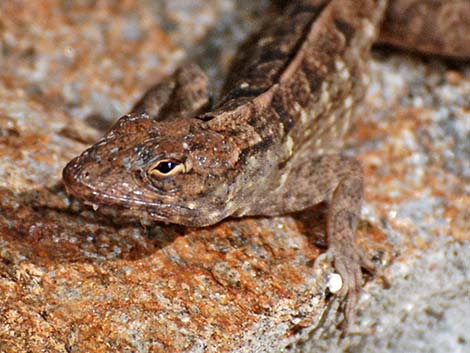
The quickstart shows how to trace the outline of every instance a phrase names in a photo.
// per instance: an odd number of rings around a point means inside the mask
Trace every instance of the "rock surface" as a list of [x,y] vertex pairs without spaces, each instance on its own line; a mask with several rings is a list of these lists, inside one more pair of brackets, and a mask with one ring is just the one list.
[[338,303],[326,289],[331,268],[326,264],[313,268],[313,263],[322,250],[316,245],[324,243],[324,204],[299,214],[282,217],[229,220],[211,228],[197,229],[160,225],[150,229],[103,218],[66,196],[60,181],[61,170],[67,161],[84,149],[88,141],[93,141],[150,86],[187,59],[194,59],[207,68],[216,89],[221,86],[223,74],[238,43],[273,11],[266,2],[216,0],[196,1],[43,1],[0,3],[0,352],[282,352],[398,352],[464,352],[470,349],[470,105],[470,67],[380,50],[371,63],[371,83],[368,97],[351,137],[349,152],[361,158],[366,174],[366,197],[358,241],[383,268],[391,287],[386,290],[379,280],[369,278],[350,335],[342,340],[336,327]]

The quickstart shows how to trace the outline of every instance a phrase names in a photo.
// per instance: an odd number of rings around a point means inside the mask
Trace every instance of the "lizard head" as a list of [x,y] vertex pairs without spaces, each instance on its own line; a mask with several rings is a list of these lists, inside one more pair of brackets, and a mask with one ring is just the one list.
[[233,212],[227,205],[232,198],[233,188],[230,183],[235,173],[238,159],[238,149],[231,140],[218,133],[207,128],[203,121],[196,119],[177,119],[161,122],[154,121],[144,115],[129,114],[120,119],[102,139],[67,164],[63,172],[64,183],[69,193],[104,213],[147,221],[161,221],[191,226],[202,226],[216,223]]

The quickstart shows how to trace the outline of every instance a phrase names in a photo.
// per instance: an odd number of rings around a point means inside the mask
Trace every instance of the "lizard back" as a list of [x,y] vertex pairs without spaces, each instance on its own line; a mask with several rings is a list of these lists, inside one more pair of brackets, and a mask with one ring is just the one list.
[[[205,106],[205,82],[200,82],[201,76],[194,68],[189,70],[191,74],[176,76],[178,84],[165,84],[156,90],[154,96],[170,101],[169,105],[157,103],[148,105],[155,107],[155,112],[146,111],[147,104],[140,104],[138,110],[121,118],[103,138],[69,163],[63,170],[64,182],[69,192],[99,209],[103,213],[196,226],[213,225],[229,215],[262,214],[266,199],[265,195],[283,185],[288,169],[302,161],[327,153],[332,146],[338,147],[341,137],[348,128],[353,106],[362,95],[362,69],[385,6],[386,0],[313,0],[291,2],[277,20],[267,24],[241,52],[236,59],[223,96],[211,111],[203,114],[196,113]],[[173,88],[183,85],[182,97],[194,97],[197,104],[184,105],[181,109],[171,103]],[[193,83],[196,91],[184,89],[191,81],[191,77],[197,78]]]
[[[370,47],[376,36],[377,28],[385,10],[386,1],[314,0],[290,2],[281,16],[269,23],[240,49],[228,76],[222,97],[213,110],[199,117],[207,121],[210,128],[237,138],[244,155],[266,151],[276,145],[286,147],[278,153],[281,159],[289,158],[307,142],[316,146],[316,153],[321,154],[341,147],[341,138],[350,126],[353,105],[362,98],[364,90],[364,66],[369,54]],[[310,146],[312,154],[314,148]]]

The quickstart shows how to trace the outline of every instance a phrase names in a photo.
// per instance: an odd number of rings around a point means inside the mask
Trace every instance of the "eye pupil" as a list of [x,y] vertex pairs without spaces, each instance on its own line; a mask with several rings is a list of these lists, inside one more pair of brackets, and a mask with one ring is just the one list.
[[166,174],[170,172],[174,169],[176,165],[174,162],[170,161],[162,161],[157,165],[156,169],[160,172],[164,174]]
[[147,173],[152,176],[157,177],[167,176],[171,176],[175,175],[179,173],[186,173],[185,165],[183,163],[176,160],[164,159],[157,162],[147,170]]

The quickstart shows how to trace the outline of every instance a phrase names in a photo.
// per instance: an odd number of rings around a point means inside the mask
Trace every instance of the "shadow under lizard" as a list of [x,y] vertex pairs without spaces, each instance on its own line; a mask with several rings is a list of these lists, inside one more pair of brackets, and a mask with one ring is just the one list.
[[239,217],[256,215],[271,216],[300,211],[325,200],[329,201],[327,220],[328,249],[325,255],[343,279],[343,286],[338,295],[346,297],[346,316],[350,317],[361,287],[361,267],[372,271],[374,267],[355,243],[355,232],[363,195],[363,178],[360,163],[354,158],[340,154],[343,137],[350,127],[354,108],[364,95],[365,77],[364,71],[371,45],[375,39],[387,5],[385,0],[306,0],[290,2],[279,18],[264,26],[256,37],[239,50],[220,99],[214,107],[210,108],[207,78],[197,66],[190,64],[184,66],[150,90],[130,113],[121,118],[102,139],[67,164],[63,172],[63,179],[68,192],[96,208],[102,213],[149,221],[159,221],[198,227],[212,225],[230,216]]

